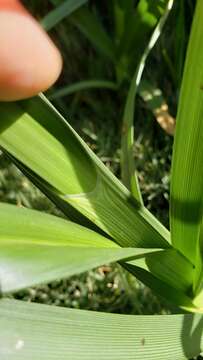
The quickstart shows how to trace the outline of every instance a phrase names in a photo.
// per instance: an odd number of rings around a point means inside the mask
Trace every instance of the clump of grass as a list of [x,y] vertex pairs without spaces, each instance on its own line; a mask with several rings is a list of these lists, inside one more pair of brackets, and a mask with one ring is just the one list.
[[[54,282],[48,285],[29,289],[17,293],[15,297],[19,299],[71,307],[113,312],[150,314],[167,312],[167,306],[159,300],[145,287],[131,277],[120,273],[119,266],[106,266],[70,279]],[[88,91],[65,98],[65,107],[61,108],[64,114],[68,117],[72,124],[104,162],[118,177],[120,173],[120,122],[122,111],[121,98],[126,94],[115,95],[106,90]],[[147,206],[164,224],[168,226],[168,197],[170,177],[169,173],[171,154],[172,139],[163,133],[150,114],[146,112],[140,100],[137,104],[135,127],[136,137],[134,153],[144,201]],[[1,154],[0,159],[0,201],[15,203],[19,205],[42,210],[52,213],[56,212],[54,205],[47,199]],[[63,51],[66,63],[73,64],[65,67],[61,82],[78,80],[84,77],[93,77],[97,73],[105,73],[111,76],[108,66],[103,66],[102,61],[76,30],[69,26],[69,36]],[[43,16],[49,8],[50,4],[46,1],[43,6],[31,1],[30,6],[35,14]],[[64,35],[60,26],[56,34],[56,40],[63,46]],[[171,74],[166,76],[165,84],[170,84]],[[87,57],[87,61],[81,61],[81,52]],[[175,108],[176,100],[176,93],[171,103]],[[167,67],[164,63],[162,71],[167,72]],[[158,58],[154,58],[155,64]],[[171,93],[169,87],[167,92]]]

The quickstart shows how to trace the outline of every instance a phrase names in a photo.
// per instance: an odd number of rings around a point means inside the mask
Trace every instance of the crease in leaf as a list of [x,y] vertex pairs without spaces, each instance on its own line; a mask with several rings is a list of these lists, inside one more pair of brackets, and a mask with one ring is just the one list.
[[[19,104],[19,105],[9,104],[9,110],[7,104],[0,104],[0,108],[2,112],[2,121],[0,127],[0,143],[1,147],[33,172],[39,179],[42,191],[44,185],[46,193],[51,190],[46,188],[47,182],[56,188],[58,192],[52,191],[55,198],[59,197],[59,207],[62,200],[81,213],[120,245],[125,247],[130,246],[162,248],[168,247],[169,233],[148,211],[133,200],[125,188],[101,162],[69,125],[48,102],[45,98],[38,97]],[[25,146],[32,143],[32,152],[24,152]],[[77,193],[77,197],[67,197]]]

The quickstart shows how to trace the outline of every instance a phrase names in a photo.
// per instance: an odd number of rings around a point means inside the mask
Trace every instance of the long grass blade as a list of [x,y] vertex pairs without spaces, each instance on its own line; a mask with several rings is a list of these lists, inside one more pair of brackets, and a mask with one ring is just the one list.
[[80,7],[86,3],[87,3],[88,0],[65,0],[67,1],[63,1],[61,5],[58,6],[46,15],[41,22],[42,25],[46,31],[50,31],[52,29],[60,22],[65,18],[67,17],[75,11]]
[[101,89],[101,88],[113,90],[117,90],[117,86],[113,81],[94,79],[92,80],[81,81],[58,89],[49,95],[48,96],[49,100],[53,100],[66,96],[71,95],[77,92],[85,90],[94,89]]
[[198,356],[203,346],[203,317],[198,314],[144,316],[109,314],[53,307],[45,305],[31,304],[18,301],[0,300],[0,356],[2,360],[25,360],[29,359],[36,360],[40,359],[49,360],[125,360],[140,359],[149,360],[184,360]]
[[173,245],[183,253],[194,265],[196,269],[194,280],[194,292],[197,292],[202,276],[202,240],[200,236],[203,210],[203,135],[203,53],[202,43],[203,31],[203,2],[198,0],[194,17],[192,29],[185,66],[177,118],[177,125],[175,137],[172,166],[171,193],[171,208],[170,212],[171,220],[171,229]]
[[167,19],[173,4],[173,0],[170,0],[168,3],[164,14],[159,21],[145,50],[143,54],[140,62],[136,70],[130,86],[124,111],[123,121],[123,125],[121,150],[121,165],[122,181],[126,186],[132,193],[135,198],[142,204],[142,197],[140,192],[139,183],[136,172],[135,168],[135,164],[133,151],[134,141],[134,121],[135,103],[135,99],[147,58],[151,50],[155,44],[159,37],[162,31],[164,25]]

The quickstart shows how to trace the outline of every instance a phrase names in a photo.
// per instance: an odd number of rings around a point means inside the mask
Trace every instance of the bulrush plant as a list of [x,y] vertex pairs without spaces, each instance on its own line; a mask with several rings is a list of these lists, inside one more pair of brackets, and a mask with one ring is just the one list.
[[[170,359],[177,360],[191,358],[199,355],[203,349],[203,284],[202,267],[203,235],[202,226],[203,204],[203,51],[202,43],[203,33],[203,0],[197,0],[196,7],[186,59],[177,117],[177,123],[173,151],[170,205],[170,232],[144,207],[137,182],[137,198],[112,174],[43,95],[24,101],[0,104],[0,144],[2,150],[40,190],[44,192],[67,217],[67,220],[40,212],[3,203],[0,206],[0,280],[2,297],[0,301],[0,359],[5,360],[36,360],[40,359],[55,360],[94,360]],[[179,314],[145,316],[109,314],[63,308],[17,301],[6,298],[6,294],[31,286],[80,273],[103,264],[117,261],[140,281],[181,310]]]

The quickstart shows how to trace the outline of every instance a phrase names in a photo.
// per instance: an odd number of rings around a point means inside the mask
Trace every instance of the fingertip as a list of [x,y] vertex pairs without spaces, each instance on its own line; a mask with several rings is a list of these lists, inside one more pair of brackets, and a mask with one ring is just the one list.
[[59,51],[45,32],[31,16],[24,11],[20,12],[12,11],[5,9],[0,11],[0,92],[0,100],[5,101],[9,101],[18,100],[34,96],[41,92],[47,90],[56,81],[60,74],[62,69],[62,58]]

